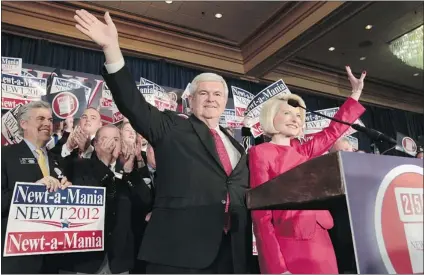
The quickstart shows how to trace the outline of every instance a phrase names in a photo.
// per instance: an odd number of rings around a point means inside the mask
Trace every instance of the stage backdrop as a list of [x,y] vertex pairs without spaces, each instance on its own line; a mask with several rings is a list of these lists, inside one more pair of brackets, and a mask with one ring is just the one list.
[[[44,40],[24,37],[2,32],[2,56],[18,57],[22,58],[24,63],[63,69],[73,71],[83,72],[95,75],[100,75],[104,60],[103,52],[62,45]],[[134,77],[134,81],[139,81],[141,76],[163,86],[184,90],[186,86],[196,75],[202,71],[181,66],[161,60],[149,60],[126,56],[125,61]],[[424,117],[420,114],[373,106],[365,104],[367,111],[361,118],[362,122],[368,127],[376,129],[393,137],[397,136],[395,132],[400,132],[415,139],[419,136],[424,134]],[[337,99],[311,94],[293,87],[289,87],[292,93],[300,94],[310,109],[316,110],[339,107],[345,99]],[[243,89],[255,95],[268,85],[256,83],[224,76],[229,86],[235,86]],[[359,139],[359,149],[370,151],[371,140],[365,135],[361,133],[353,135]],[[381,151],[388,147],[382,146]],[[392,149],[391,153],[397,154]]]

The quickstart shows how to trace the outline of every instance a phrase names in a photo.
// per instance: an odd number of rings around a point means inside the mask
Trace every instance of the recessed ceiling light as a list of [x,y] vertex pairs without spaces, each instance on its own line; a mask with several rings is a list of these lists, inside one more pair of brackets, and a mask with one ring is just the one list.
[[413,76],[418,76],[419,74],[420,73],[417,73],[413,74]]
[[217,18],[221,18],[222,16],[222,14],[220,13],[216,13],[215,16]]
[[172,1],[164,1],[168,4],[172,4],[174,2]]
[[372,25],[368,25],[364,27],[366,28],[364,29],[369,30],[373,28],[373,26]]
[[362,61],[366,59],[365,55],[364,57],[360,57],[361,62]]
[[331,47],[327,50],[332,51],[336,50],[335,49],[335,47]]

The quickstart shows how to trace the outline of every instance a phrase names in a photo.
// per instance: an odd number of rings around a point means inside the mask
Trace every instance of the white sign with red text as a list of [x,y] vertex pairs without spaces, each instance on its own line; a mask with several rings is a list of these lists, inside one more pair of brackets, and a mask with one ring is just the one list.
[[91,95],[92,89],[82,84],[77,80],[73,79],[67,79],[58,77],[54,77],[50,93],[53,94],[65,91],[74,90],[78,89],[83,88],[85,92],[86,102],[88,103]]
[[2,116],[1,133],[2,131],[2,146],[3,146],[20,143],[23,139],[19,132],[19,129],[17,115],[19,113],[19,109],[23,106],[22,104],[18,104],[14,109],[10,110]]
[[243,122],[245,115],[245,114],[247,107],[254,97],[254,95],[247,91],[243,89],[233,86],[231,88],[233,96],[234,101],[235,115],[238,122]]
[[2,65],[1,69],[2,73],[6,74],[21,75],[22,67],[22,58],[6,57],[2,57]]
[[[331,120],[309,112],[307,112],[306,115],[305,119],[306,127],[305,134],[313,133],[318,132],[329,126]],[[340,107],[333,107],[335,108],[330,108],[326,109],[318,110],[316,112],[333,118],[338,111]],[[343,135],[344,136],[349,136],[357,132],[357,131],[350,127]],[[364,126],[364,125],[360,119],[357,119],[354,123],[359,125]]]
[[43,184],[17,182],[14,189],[8,219],[4,248],[4,257],[47,254],[78,252],[100,251],[104,250],[105,191],[104,187],[73,186],[54,192],[49,192]]
[[2,74],[2,81],[1,85],[2,97],[2,109],[6,109],[9,110],[14,108],[18,105],[40,100],[42,95],[46,95],[47,80],[45,79],[33,77],[21,76],[9,74]]
[[280,79],[267,87],[260,92],[253,98],[249,104],[246,109],[246,116],[252,119],[252,123],[251,130],[252,134],[255,138],[263,134],[263,130],[261,128],[259,120],[260,112],[265,102],[274,97],[281,94],[291,94],[290,90],[289,90],[282,79]]

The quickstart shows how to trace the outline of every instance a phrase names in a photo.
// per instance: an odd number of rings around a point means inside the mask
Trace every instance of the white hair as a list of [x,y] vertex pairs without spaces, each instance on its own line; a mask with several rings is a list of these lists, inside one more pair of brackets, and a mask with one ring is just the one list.
[[[269,136],[273,136],[279,132],[275,129],[274,123],[274,119],[279,110],[281,104],[289,100],[293,100],[297,101],[300,106],[307,108],[303,100],[300,96],[293,94],[281,94],[283,95],[278,95],[268,100],[263,106],[260,113],[260,123],[263,131],[265,135]],[[300,127],[303,127],[305,123],[305,113],[306,113],[304,109],[300,109],[301,123]]]
[[224,94],[227,98],[229,93],[227,84],[223,77],[214,73],[201,73],[194,78],[189,87],[189,91],[190,95],[194,95],[197,91],[199,82],[220,82],[223,84],[224,88]]
[[19,133],[23,138],[24,131],[22,127],[21,126],[21,121],[28,121],[29,119],[29,112],[34,109],[38,109],[42,108],[51,110],[51,107],[49,103],[44,101],[33,101],[31,102],[26,104],[20,107],[17,116]]
[[329,151],[330,153],[335,152],[336,152],[336,151],[335,147],[337,143],[345,143],[349,144],[350,147],[353,147],[352,143],[349,138],[345,137],[342,137],[338,139],[332,146]]

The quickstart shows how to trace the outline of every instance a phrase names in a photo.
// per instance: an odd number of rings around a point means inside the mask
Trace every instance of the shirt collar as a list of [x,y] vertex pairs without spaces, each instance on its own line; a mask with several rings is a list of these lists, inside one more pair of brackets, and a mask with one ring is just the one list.
[[[24,138],[24,140],[29,148],[30,148],[31,152],[33,152],[37,150],[38,148],[28,140]],[[47,151],[45,146],[40,148],[43,152],[46,156],[47,155]]]
[[110,169],[114,171],[115,170],[116,162],[117,161],[114,162],[110,164],[109,165]]

